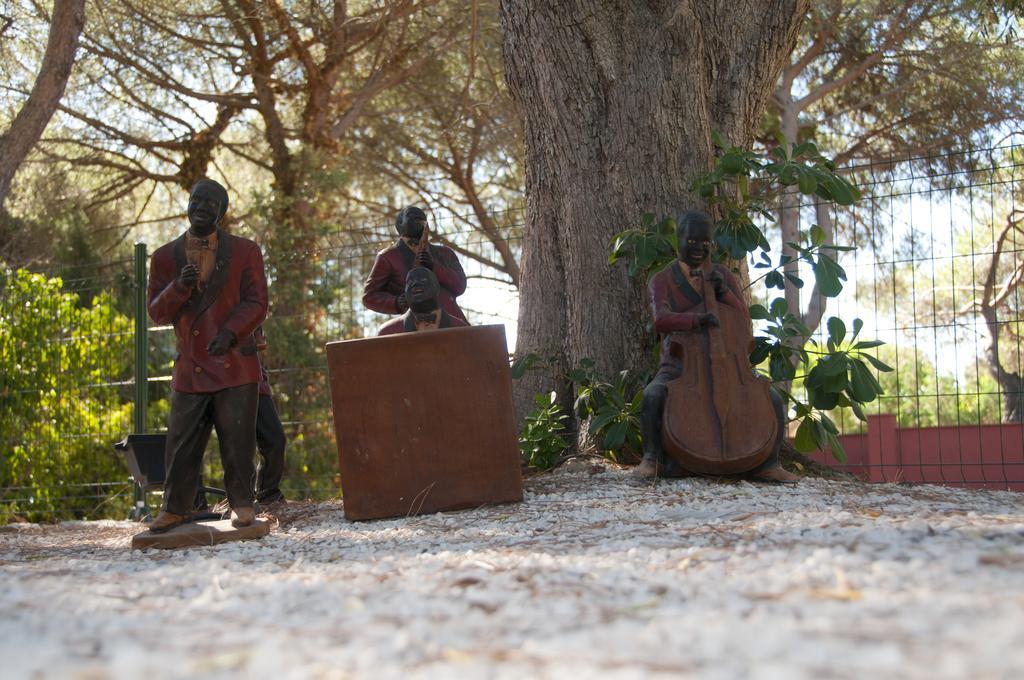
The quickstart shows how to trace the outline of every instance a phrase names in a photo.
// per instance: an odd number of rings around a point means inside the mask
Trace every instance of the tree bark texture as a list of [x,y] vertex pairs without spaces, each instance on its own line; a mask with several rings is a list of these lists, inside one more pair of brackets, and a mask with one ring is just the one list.
[[55,0],[47,44],[40,70],[30,95],[6,132],[0,136],[0,208],[3,204],[17,170],[41,136],[57,107],[62,96],[74,62],[79,40],[85,21],[84,0]]
[[524,121],[527,206],[521,278],[517,353],[555,358],[545,370],[531,374],[516,385],[518,414],[522,417],[536,392],[557,389],[564,403],[572,398],[563,373],[584,358],[594,359],[598,371],[609,377],[622,368],[649,369],[654,336],[646,330],[647,308],[644,281],[629,278],[624,267],[607,264],[611,236],[637,223],[642,212],[664,215],[701,205],[689,188],[690,180],[710,169],[714,160],[713,129],[735,144],[748,145],[784,62],[794,46],[808,0],[648,0],[501,0],[507,82]]

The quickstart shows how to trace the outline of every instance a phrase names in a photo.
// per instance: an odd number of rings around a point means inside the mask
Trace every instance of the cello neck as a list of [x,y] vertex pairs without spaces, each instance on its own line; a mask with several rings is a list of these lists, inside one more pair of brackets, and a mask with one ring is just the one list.
[[719,316],[719,305],[715,293],[714,288],[709,280],[708,272],[701,270],[702,274],[701,278],[702,282],[702,296],[705,302],[705,306],[708,312]]
[[715,315],[719,322],[719,326],[710,326],[705,329],[706,331],[709,343],[709,350],[713,353],[720,353],[724,348],[721,325],[723,321],[713,286],[709,280],[710,271],[713,271],[713,265],[711,265],[712,269],[706,272],[702,267],[696,271],[700,273],[701,288],[700,292],[703,299],[706,312]]

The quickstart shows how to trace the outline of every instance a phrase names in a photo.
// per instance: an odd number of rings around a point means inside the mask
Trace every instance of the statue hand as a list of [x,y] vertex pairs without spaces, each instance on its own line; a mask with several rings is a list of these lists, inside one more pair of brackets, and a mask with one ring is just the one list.
[[187,264],[182,269],[178,278],[185,287],[192,288],[197,285],[199,277],[199,270],[196,264]]
[[409,305],[406,297],[404,292],[396,297],[396,306],[399,313],[403,313],[407,310]]
[[424,267],[433,270],[433,260],[429,248],[427,248],[417,254],[415,261],[416,266]]
[[699,318],[699,322],[701,330],[714,327],[719,327],[720,325],[718,318],[713,313],[702,313]]
[[725,279],[721,272],[717,270],[712,270],[708,277],[709,284],[711,283],[717,300],[722,300],[728,289]]
[[236,342],[236,335],[230,330],[226,329],[222,329],[213,340],[211,340],[207,346],[207,350],[210,355],[218,356],[226,353]]

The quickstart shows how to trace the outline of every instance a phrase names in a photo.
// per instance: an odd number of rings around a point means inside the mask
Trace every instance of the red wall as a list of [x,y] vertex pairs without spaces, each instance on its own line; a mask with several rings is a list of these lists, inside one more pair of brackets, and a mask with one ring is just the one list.
[[845,465],[839,463],[827,452],[814,452],[811,456],[814,460],[848,471],[868,481],[887,482],[931,483],[980,488],[1024,490],[1024,424],[1010,424],[909,428],[899,428],[894,414],[868,416],[867,434],[840,436],[841,441],[849,459]]

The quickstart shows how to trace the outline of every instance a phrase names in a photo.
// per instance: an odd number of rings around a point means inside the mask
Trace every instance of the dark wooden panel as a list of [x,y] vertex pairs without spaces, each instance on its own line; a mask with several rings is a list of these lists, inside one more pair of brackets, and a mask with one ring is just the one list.
[[383,518],[466,508],[522,500],[519,454],[512,402],[511,379],[503,326],[496,325],[428,331],[330,343],[326,346],[346,517],[355,520]]

